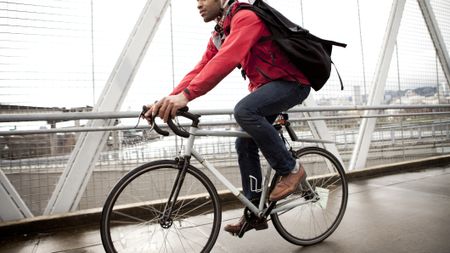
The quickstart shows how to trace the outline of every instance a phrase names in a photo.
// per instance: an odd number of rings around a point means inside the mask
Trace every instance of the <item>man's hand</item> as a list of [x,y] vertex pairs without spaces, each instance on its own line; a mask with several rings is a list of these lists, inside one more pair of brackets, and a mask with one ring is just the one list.
[[180,93],[176,95],[167,96],[151,105],[146,106],[150,109],[143,116],[147,119],[151,118],[152,115],[156,115],[156,114],[165,122],[167,122],[169,118],[173,118],[176,114],[176,111],[186,106],[189,101],[188,100],[184,95],[184,93]]

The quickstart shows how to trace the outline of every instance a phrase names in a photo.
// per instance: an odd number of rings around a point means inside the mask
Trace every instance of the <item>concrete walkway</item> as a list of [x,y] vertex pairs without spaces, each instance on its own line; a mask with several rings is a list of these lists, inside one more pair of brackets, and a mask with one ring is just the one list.
[[[264,253],[286,252],[299,253],[316,252],[314,253],[329,252],[341,253],[358,252],[377,253],[381,252],[394,253],[400,252],[450,253],[450,165],[420,171],[389,175],[368,179],[353,181],[349,186],[350,193],[347,211],[339,228],[326,240],[318,245],[307,247],[300,247],[287,242],[279,236],[271,224],[267,230],[257,232],[251,231],[245,234],[244,238],[233,237],[222,230],[213,252],[228,252],[237,253],[241,252]],[[11,238],[0,238],[0,253],[40,253],[63,252],[73,253],[98,252],[104,252],[101,244],[99,232],[96,227],[88,227],[83,229],[62,231],[36,236],[26,236]],[[241,214],[241,210],[234,210],[223,213],[223,225],[229,222],[234,222]]]

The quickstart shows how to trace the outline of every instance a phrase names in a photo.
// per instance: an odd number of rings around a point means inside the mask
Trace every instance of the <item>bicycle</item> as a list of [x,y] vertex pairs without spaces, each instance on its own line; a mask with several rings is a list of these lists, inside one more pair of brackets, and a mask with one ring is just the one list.
[[[210,130],[199,128],[200,117],[185,110],[178,110],[177,115],[188,119],[192,122],[188,131],[171,120],[167,121],[170,128],[176,135],[187,138],[183,154],[173,160],[160,160],[147,163],[132,170],[123,176],[113,188],[106,199],[101,216],[101,237],[105,252],[210,252],[217,240],[221,224],[222,207],[219,194],[209,178],[199,169],[192,165],[190,161],[192,157],[215,176],[235,197],[245,205],[244,211],[246,224],[236,236],[243,237],[246,226],[251,222],[270,217],[275,228],[282,237],[293,244],[304,246],[316,244],[324,240],[336,230],[344,215],[348,197],[348,187],[344,170],[338,159],[325,149],[318,147],[305,147],[296,151],[289,147],[294,157],[300,160],[307,173],[307,180],[301,183],[293,194],[276,202],[268,202],[268,194],[279,178],[276,174],[272,176],[272,170],[267,168],[262,185],[260,202],[256,205],[249,200],[218,170],[193,148],[195,138],[199,136],[217,136],[250,137],[245,132],[234,130]],[[280,118],[274,126],[280,131],[280,137],[288,144],[283,134],[284,127],[293,141],[299,141],[288,120],[287,114],[280,114]],[[157,133],[166,136],[170,133],[162,130],[152,118],[152,126]]]

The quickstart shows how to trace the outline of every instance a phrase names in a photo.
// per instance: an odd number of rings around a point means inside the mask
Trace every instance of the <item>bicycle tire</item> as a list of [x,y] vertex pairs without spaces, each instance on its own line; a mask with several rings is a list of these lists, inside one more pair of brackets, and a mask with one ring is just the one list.
[[113,188],[106,199],[101,216],[101,237],[103,246],[106,252],[210,252],[216,241],[221,227],[221,208],[219,198],[216,189],[206,175],[196,168],[190,165],[185,176],[180,193],[174,206],[170,222],[160,223],[160,218],[173,186],[177,174],[180,170],[176,162],[172,160],[160,160],[141,165],[123,176]]
[[[304,183],[300,184],[296,191],[291,196],[277,202],[277,207],[287,203],[286,201],[298,201],[304,203],[286,211],[271,214],[272,223],[278,232],[283,238],[292,243],[297,245],[306,246],[313,245],[323,241],[328,237],[336,230],[344,215],[346,209],[348,198],[348,187],[344,169],[338,159],[328,151],[322,148],[316,147],[306,147],[295,152],[296,159],[300,159],[300,163],[304,167],[307,174],[307,180],[309,187]],[[319,197],[313,200],[314,192]]]

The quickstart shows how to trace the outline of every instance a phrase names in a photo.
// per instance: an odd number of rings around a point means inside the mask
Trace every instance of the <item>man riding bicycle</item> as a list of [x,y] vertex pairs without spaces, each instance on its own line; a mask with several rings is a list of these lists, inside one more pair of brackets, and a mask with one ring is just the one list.
[[[277,46],[269,38],[271,33],[261,19],[251,10],[238,10],[240,2],[232,0],[197,0],[197,9],[205,22],[216,21],[217,25],[208,43],[206,51],[198,64],[181,81],[174,89],[171,94],[148,106],[149,110],[145,114],[145,118],[150,118],[152,114],[156,114],[166,122],[170,118],[174,117],[177,110],[186,106],[188,102],[205,94],[213,88],[236,67],[240,67],[250,81],[248,86],[250,93],[238,102],[234,109],[234,116],[237,122],[252,138],[236,138],[236,145],[244,195],[255,203],[259,203],[260,193],[251,188],[260,189],[262,180],[260,160],[258,150],[260,150],[271,166],[282,176],[269,196],[269,201],[277,201],[291,194],[299,183],[307,177],[303,167],[292,156],[285,146],[272,124],[279,113],[303,102],[309,94],[310,90],[309,82],[303,73],[293,66]],[[238,223],[226,225],[225,230],[233,234],[238,234],[246,220],[242,217]],[[264,229],[268,227],[266,219],[252,224],[245,230],[258,229]],[[250,177],[256,178],[256,186],[250,187]]]

